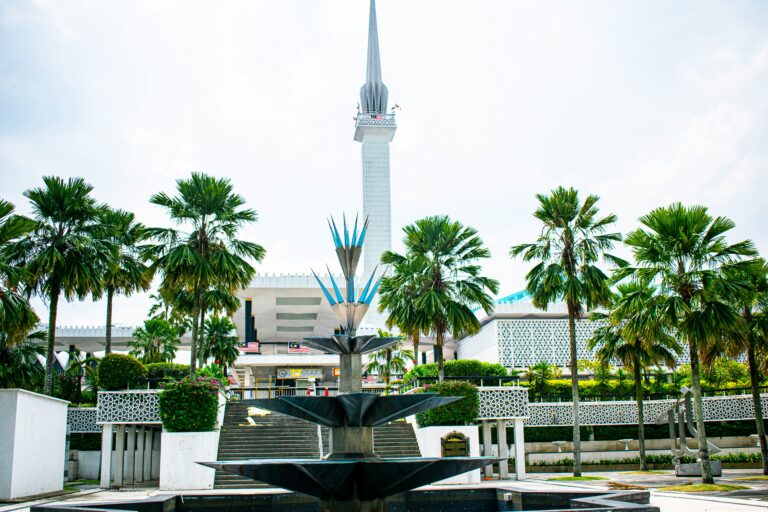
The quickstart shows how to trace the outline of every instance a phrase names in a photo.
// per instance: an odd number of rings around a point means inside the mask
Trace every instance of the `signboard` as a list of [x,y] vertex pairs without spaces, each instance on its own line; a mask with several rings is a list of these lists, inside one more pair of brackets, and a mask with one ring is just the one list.
[[322,379],[323,375],[323,370],[320,368],[277,368],[277,378],[280,379],[310,379],[308,378]]
[[333,376],[336,377],[340,377],[341,375],[340,368],[338,367],[334,367],[333,370]]
[[462,433],[454,431],[441,438],[441,447],[442,457],[464,457],[469,456],[469,439]]

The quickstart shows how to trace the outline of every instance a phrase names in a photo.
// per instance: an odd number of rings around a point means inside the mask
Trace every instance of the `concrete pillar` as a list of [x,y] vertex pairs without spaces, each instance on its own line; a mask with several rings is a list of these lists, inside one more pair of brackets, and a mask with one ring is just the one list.
[[144,459],[145,435],[146,428],[143,426],[137,426],[135,461],[135,466],[134,479],[136,483],[142,483],[143,479],[144,469],[143,471]]
[[506,428],[507,424],[506,420],[499,419],[497,422],[497,440],[499,453],[499,457],[503,459],[499,463],[499,479],[509,479],[508,468],[508,459],[509,457],[506,433]]
[[133,485],[135,482],[135,468],[136,446],[136,425],[130,425],[126,427],[127,440],[126,453],[127,462],[124,480],[126,485]]
[[[493,456],[492,447],[492,439],[491,422],[488,420],[482,420],[483,456]],[[488,478],[493,478],[493,464],[484,467],[484,476]]]
[[115,486],[120,487],[124,486],[124,467],[125,445],[125,440],[126,426],[123,424],[118,424],[116,430],[115,453],[115,467],[114,482]]
[[112,456],[113,434],[113,424],[110,423],[102,424],[101,460],[100,465],[100,487],[105,488],[109,488],[111,484],[111,464]]
[[144,437],[144,450],[143,455],[144,459],[143,464],[143,475],[142,479],[145,481],[151,481],[152,459],[154,430],[155,428],[149,427]]
[[339,386],[339,394],[354,393],[358,393],[362,392],[362,356],[358,353],[351,354],[340,354],[340,368],[341,376]]
[[517,418],[513,420],[514,422],[515,448],[515,468],[516,480],[524,480],[526,477],[525,452],[524,427],[524,420],[520,418]]

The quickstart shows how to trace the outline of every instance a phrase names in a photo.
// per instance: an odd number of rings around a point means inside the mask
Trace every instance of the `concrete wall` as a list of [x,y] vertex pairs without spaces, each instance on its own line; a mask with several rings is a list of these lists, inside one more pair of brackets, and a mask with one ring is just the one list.
[[63,490],[65,460],[65,445],[68,402],[19,389],[0,389],[0,499],[10,499]]
[[163,432],[161,436],[160,479],[159,484],[160,490],[190,490],[213,489],[215,470],[198,464],[196,462],[212,462],[217,460],[219,431],[212,432],[193,432],[175,433]]
[[[480,456],[480,444],[479,427],[474,425],[469,426],[435,426],[415,429],[416,436],[421,453],[423,457],[442,457],[442,452],[441,439],[446,435],[452,432],[459,432],[465,435],[469,440],[470,456]],[[475,484],[480,483],[481,479],[480,470],[478,469],[433,483],[436,485],[451,484]]]

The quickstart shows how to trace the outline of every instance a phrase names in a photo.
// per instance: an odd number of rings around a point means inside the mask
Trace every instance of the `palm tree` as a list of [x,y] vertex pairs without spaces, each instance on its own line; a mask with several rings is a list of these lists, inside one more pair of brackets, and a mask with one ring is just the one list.
[[[403,374],[406,369],[408,361],[412,361],[414,356],[413,352],[403,348],[401,342],[397,344],[373,353],[369,357],[369,362],[366,367],[366,371],[376,373],[383,381],[385,385],[385,394],[389,394],[389,384],[393,375]],[[378,329],[378,337],[393,337],[391,333]]]
[[638,434],[640,458],[640,471],[648,470],[646,459],[645,445],[642,372],[647,367],[653,365],[664,365],[672,369],[676,364],[676,356],[681,350],[676,339],[668,333],[662,319],[662,315],[657,311],[658,302],[653,287],[634,281],[617,285],[617,294],[608,314],[596,312],[591,315],[592,320],[606,320],[607,324],[597,328],[588,342],[589,350],[596,350],[595,355],[599,362],[606,365],[615,360],[633,372],[638,415]]
[[406,258],[395,263],[389,268],[389,274],[382,279],[379,289],[379,311],[383,313],[386,309],[389,313],[386,322],[387,327],[391,329],[396,327],[409,338],[413,345],[413,362],[414,366],[418,365],[420,339],[422,330],[428,327],[425,317],[421,311],[416,308],[416,298],[417,274],[412,260]]
[[[760,258],[747,268],[730,269],[726,271],[730,279],[745,281],[748,285],[747,291],[732,298],[733,309],[741,316],[745,329],[736,331],[732,336],[726,337],[721,345],[715,343],[707,359],[712,359],[723,352],[734,358],[746,353],[754,407],[757,432],[760,446],[764,475],[768,475],[768,447],[766,443],[766,437],[760,391],[761,372],[759,366],[759,355],[768,351],[768,265],[764,259]],[[730,381],[734,376],[726,375]],[[736,361],[727,360],[732,363]]]
[[100,212],[100,220],[105,240],[114,248],[113,259],[105,262],[103,266],[102,285],[106,294],[107,305],[106,318],[105,354],[110,354],[112,346],[112,323],[113,301],[115,294],[122,294],[128,296],[135,292],[148,290],[151,281],[151,277],[146,266],[141,260],[138,249],[138,244],[145,240],[147,235],[145,227],[140,223],[135,222],[134,213],[106,208]]
[[546,361],[540,361],[526,370],[526,377],[530,386],[532,386],[535,393],[539,395],[540,397],[547,393],[547,381],[560,378],[562,376],[562,372],[556,365],[551,365]]
[[453,221],[447,216],[430,216],[404,228],[405,256],[387,250],[382,256],[382,262],[396,267],[410,265],[414,268],[414,307],[424,319],[423,331],[435,333],[435,356],[438,366],[439,381],[444,381],[444,368],[443,347],[446,334],[450,333],[455,339],[479,332],[480,324],[472,308],[481,308],[489,315],[493,309],[493,300],[487,292],[498,293],[499,281],[482,276],[478,261],[490,257],[490,251],[486,248],[474,228],[463,226],[459,221]]
[[510,251],[511,257],[522,257],[523,261],[539,261],[526,276],[527,288],[535,307],[546,310],[550,304],[561,301],[567,304],[570,341],[570,365],[573,400],[573,414],[574,476],[581,476],[580,424],[579,419],[578,370],[575,321],[583,316],[585,306],[587,310],[607,304],[610,299],[610,292],[607,282],[609,277],[596,265],[602,260],[618,266],[625,265],[624,261],[608,253],[621,238],[620,233],[606,233],[607,228],[618,219],[613,213],[599,218],[598,196],[589,194],[582,204],[576,189],[560,187],[553,190],[550,195],[537,194],[539,205],[533,216],[544,224],[540,235],[534,243],[513,246]]
[[113,249],[99,237],[98,213],[100,208],[91,194],[93,187],[80,178],[70,178],[66,181],[59,177],[49,176],[43,178],[44,187],[27,190],[24,194],[30,201],[37,226],[35,230],[23,239],[14,243],[10,252],[14,261],[23,265],[27,273],[29,286],[36,294],[47,297],[49,305],[48,338],[44,392],[51,396],[53,387],[53,377],[55,338],[59,297],[63,294],[65,300],[82,299],[101,288],[100,262],[107,261],[112,257]]
[[221,317],[214,315],[206,321],[204,337],[200,349],[200,358],[201,366],[204,361],[212,359],[218,364],[222,365],[225,376],[227,372],[227,368],[233,365],[239,355],[238,345],[239,337],[237,336],[235,324],[228,317]]
[[151,202],[165,208],[175,223],[187,225],[192,229],[187,233],[171,228],[151,228],[150,233],[157,243],[144,247],[144,256],[152,262],[150,267],[152,271],[159,271],[162,276],[162,287],[168,290],[186,289],[193,293],[190,372],[194,377],[198,355],[199,332],[204,324],[206,308],[206,291],[212,286],[232,289],[247,286],[256,271],[247,260],[262,261],[265,251],[260,245],[235,238],[242,225],[258,220],[255,210],[241,208],[245,202],[241,196],[234,193],[229,179],[219,179],[200,173],[193,173],[189,179],[176,180],[178,197],[171,197],[164,193],[152,195]]
[[149,319],[145,321],[143,326],[136,329],[133,334],[134,339],[129,341],[128,345],[131,349],[129,354],[145,363],[172,362],[175,357],[176,351],[180,342],[179,337],[178,330],[167,321],[160,319]]
[[660,303],[658,309],[667,324],[677,331],[689,348],[694,409],[703,483],[713,483],[706,436],[702,403],[699,354],[711,345],[743,328],[741,319],[724,298],[747,290],[741,281],[731,277],[724,271],[738,266],[742,258],[757,255],[752,242],[744,241],[729,245],[724,235],[736,225],[726,217],[712,218],[704,206],[686,207],[678,202],[666,207],[661,207],[640,218],[642,226],[628,234],[625,242],[632,250],[637,266],[620,269],[616,278],[632,275],[641,282],[654,284],[659,291]]
[[30,304],[24,289],[25,270],[13,262],[9,253],[9,245],[30,233],[36,228],[36,222],[23,216],[13,214],[15,208],[12,203],[0,199],[0,330],[6,338],[4,343],[11,344],[22,339],[27,332],[39,323],[39,318]]

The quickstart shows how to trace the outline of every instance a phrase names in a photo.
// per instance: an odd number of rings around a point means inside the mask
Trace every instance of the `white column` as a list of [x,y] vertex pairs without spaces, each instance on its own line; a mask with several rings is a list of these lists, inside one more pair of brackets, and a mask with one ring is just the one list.
[[[492,447],[492,443],[491,424],[489,420],[482,420],[483,451],[483,456],[493,456]],[[493,464],[484,467],[484,475],[489,478],[492,478],[493,474]]]
[[125,445],[125,438],[126,426],[123,424],[118,424],[116,431],[115,454],[115,469],[114,480],[115,486],[120,487],[124,486],[124,467]]
[[125,477],[124,477],[126,485],[133,485],[135,476],[136,438],[136,425],[130,425],[126,427],[127,439],[127,444],[126,451],[127,463]]
[[135,460],[135,467],[134,478],[136,483],[140,483],[143,482],[143,476],[145,436],[146,427],[142,426],[137,427]]
[[508,459],[509,457],[506,433],[506,420],[499,419],[497,422],[497,440],[499,453],[499,457],[503,459],[499,463],[499,479],[509,479],[508,468]]
[[143,481],[151,481],[152,460],[154,429],[153,427],[148,427],[144,440],[144,451],[143,474]]
[[109,488],[111,483],[111,464],[112,456],[113,434],[113,424],[110,423],[102,424],[101,460],[100,467],[100,487],[105,488]]
[[526,477],[525,455],[524,424],[524,420],[520,418],[517,418],[513,420],[514,422],[515,448],[515,468],[516,480],[524,480]]

